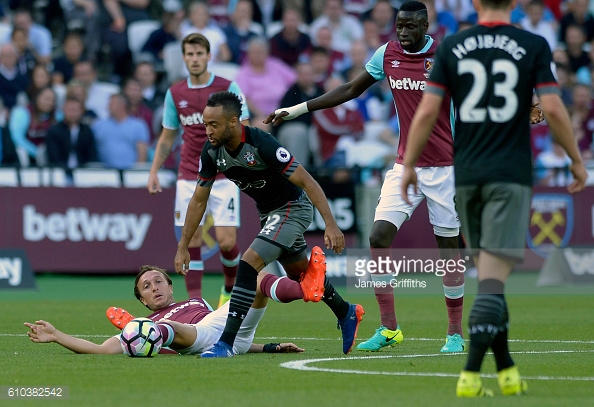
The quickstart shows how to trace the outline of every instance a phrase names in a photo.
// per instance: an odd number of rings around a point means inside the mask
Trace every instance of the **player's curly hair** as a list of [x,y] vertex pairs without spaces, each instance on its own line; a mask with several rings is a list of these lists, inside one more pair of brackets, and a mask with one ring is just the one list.
[[170,285],[172,285],[172,281],[170,277],[167,272],[167,270],[156,266],[148,265],[144,265],[140,267],[139,272],[135,278],[134,289],[134,294],[139,301],[141,298],[140,292],[138,288],[138,283],[140,279],[146,272],[151,271],[157,271],[161,273],[168,283]]
[[242,102],[238,96],[234,93],[227,91],[222,91],[211,94],[208,100],[206,106],[211,107],[215,107],[222,106],[224,114],[229,117],[241,117]]

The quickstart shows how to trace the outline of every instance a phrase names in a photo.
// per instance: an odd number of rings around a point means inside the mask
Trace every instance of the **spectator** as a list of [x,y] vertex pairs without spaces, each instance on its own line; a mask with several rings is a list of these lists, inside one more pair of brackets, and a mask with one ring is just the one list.
[[93,65],[90,61],[80,61],[74,65],[74,78],[85,86],[87,95],[85,105],[88,110],[93,110],[99,119],[106,119],[109,115],[108,106],[110,96],[118,91],[113,85],[107,86],[97,80],[97,73]]
[[476,22],[476,12],[473,5],[471,1],[463,0],[436,0],[435,7],[438,14],[439,15],[444,12],[448,12],[453,15],[456,21],[461,22]]
[[299,10],[290,9],[286,9],[283,13],[282,22],[283,27],[281,31],[273,36],[270,40],[270,51],[272,56],[278,58],[288,65],[293,66],[297,63],[300,55],[311,51],[312,44],[308,35],[300,31],[299,27],[302,22],[301,16]]
[[588,67],[591,62],[587,52],[585,50],[585,42],[586,38],[583,29],[580,25],[574,24],[567,27],[565,39],[566,50],[569,58],[569,67],[574,75],[580,67]]
[[229,0],[206,0],[208,7],[210,15],[214,22],[219,26],[223,26],[227,24],[229,20],[229,15],[233,13],[229,13]]
[[101,43],[109,47],[110,56],[110,60],[113,64],[113,73],[112,82],[118,83],[123,78],[129,76],[132,63],[132,58],[128,43],[127,32],[127,26],[133,22],[150,19],[151,17],[149,10],[150,4],[150,0],[102,0],[100,3],[100,28],[102,26]]
[[594,16],[588,11],[588,4],[589,0],[571,0],[568,6],[568,11],[562,18],[560,22],[559,37],[559,41],[563,43],[567,41],[566,37],[568,28],[573,25],[577,25],[581,27],[585,36],[585,41],[589,42],[594,39]]
[[534,166],[535,166],[535,178],[536,184],[546,186],[568,186],[573,180],[568,166],[571,165],[571,160],[567,155],[562,147],[553,140],[551,149],[541,152],[536,158]]
[[326,81],[331,75],[333,71],[329,53],[327,49],[320,47],[313,47],[311,53],[309,57],[309,63],[311,64],[313,72],[315,82],[318,86],[323,87]]
[[25,167],[32,166],[43,166],[47,165],[46,144],[45,146],[47,131],[52,125],[56,123],[56,96],[54,91],[50,87],[46,87],[38,92],[32,99],[27,107],[17,106],[11,111],[9,124],[10,132],[18,154],[21,166]]
[[[101,31],[99,23],[100,17],[100,11],[97,2],[102,0],[59,0],[61,5],[67,30],[83,32],[84,43],[83,48],[86,52],[88,58],[95,61],[100,47],[101,39]],[[66,78],[64,82],[70,81]]]
[[526,7],[526,16],[519,21],[521,27],[527,31],[541,36],[545,38],[549,44],[552,51],[557,47],[557,33],[555,23],[550,21],[545,21],[543,17],[545,8],[544,4],[542,0],[530,0]]
[[184,17],[184,13],[182,9],[174,11],[167,11],[163,12],[161,20],[161,25],[158,29],[151,33],[142,48],[142,52],[151,55],[153,62],[163,63],[163,50],[167,44],[173,43],[182,40],[181,29],[181,23]]
[[[323,27],[318,30],[317,34],[317,38],[315,40],[316,47],[320,47],[325,49],[328,53],[330,60],[330,65],[329,74],[342,71],[346,67],[347,63],[347,59],[345,53],[335,50],[332,45],[333,42],[332,37],[333,35],[331,30],[327,27]],[[350,51],[350,43],[348,51]]]
[[[274,127],[277,132],[277,137],[280,143],[288,149],[293,155],[304,167],[308,168],[312,162],[311,155],[310,137],[312,122],[311,113],[306,113],[290,121],[285,122],[282,126]],[[297,75],[297,81],[287,90],[280,103],[280,107],[289,106],[293,106],[320,96],[324,93],[323,88],[316,84],[314,80],[313,70],[310,64],[306,62],[300,62],[295,67]]]
[[253,8],[251,0],[239,0],[233,12],[230,17],[229,21],[223,28],[224,32],[227,37],[228,45],[231,55],[230,62],[240,65],[244,60],[247,48],[247,44],[250,39],[254,37],[263,35],[263,27],[259,24],[253,21]]
[[52,36],[49,30],[33,21],[30,10],[24,9],[16,9],[13,14],[13,24],[15,28],[21,28],[26,32],[29,44],[30,43],[36,59],[39,64],[46,65],[51,61],[52,43]]
[[435,8],[435,0],[422,0],[421,2],[425,4],[427,9],[428,18],[428,22],[429,26],[426,34],[431,36],[435,41],[441,42],[444,38],[450,34],[456,31],[451,31],[449,26],[441,22],[439,17]]
[[318,45],[315,40],[318,38],[318,31],[323,27],[328,27],[332,33],[332,49],[344,53],[348,52],[352,41],[363,38],[363,28],[361,22],[355,17],[345,14],[342,4],[342,0],[326,0],[325,2],[323,14],[313,21],[310,28],[310,36],[314,41],[314,45]]
[[365,42],[369,54],[372,56],[376,49],[383,45],[380,38],[379,29],[376,24],[372,20],[368,19],[363,21],[363,28],[364,32],[363,41]]
[[[143,120],[149,129],[152,129],[153,117],[153,110],[144,102],[141,85],[137,79],[133,78],[129,78],[124,82],[123,89],[123,94],[127,97],[130,104],[130,116]],[[156,135],[150,130],[150,137],[149,144],[155,142]]]
[[251,0],[253,11],[253,20],[261,25],[264,29],[266,35],[270,35],[267,31],[271,24],[271,23],[281,21],[283,12],[287,8],[301,10],[305,19],[306,24],[312,22],[312,13],[311,8],[313,5],[311,1],[307,0]]
[[[511,24],[520,24],[523,19],[529,17],[529,5],[532,0],[518,0],[516,7],[511,14]],[[551,24],[554,28],[558,28],[556,26],[557,21],[554,15],[546,6],[543,1],[542,6],[543,6],[541,18],[544,21]]]
[[67,34],[63,42],[62,47],[63,54],[53,60],[53,66],[52,83],[57,84],[67,84],[73,77],[74,65],[83,59],[84,45],[82,38],[79,33],[73,32]]
[[359,19],[363,19],[365,14],[371,10],[375,4],[383,0],[376,1],[378,0],[343,0],[343,7],[346,13],[355,17]]
[[146,104],[154,111],[160,108],[162,109],[165,98],[165,92],[157,85],[157,75],[152,64],[148,62],[142,62],[136,65],[134,73],[134,77],[140,84],[142,91],[142,95]]
[[379,30],[380,40],[382,44],[392,40],[397,40],[396,27],[395,29],[396,12],[388,0],[378,0],[368,14],[368,18],[375,23]]
[[51,86],[51,77],[49,72],[47,68],[43,65],[36,65],[31,72],[30,81],[29,87],[28,87],[26,92],[29,100],[33,100],[34,97],[43,89]]
[[108,168],[123,169],[129,169],[140,163],[146,163],[147,159],[147,155],[148,143],[150,139],[148,127],[142,120],[135,118],[130,115],[130,104],[126,96],[120,93],[111,95],[109,101],[109,106],[110,118],[97,121],[93,123],[92,128],[96,141],[99,158],[102,163]]
[[11,38],[12,42],[15,47],[17,51],[18,59],[17,63],[19,71],[26,76],[30,76],[32,70],[37,63],[34,53],[30,46],[25,30],[20,28],[14,28],[12,32]]
[[211,62],[225,62],[231,60],[231,53],[227,44],[227,38],[224,32],[214,23],[210,21],[210,16],[207,4],[200,1],[193,1],[190,5],[188,11],[188,19],[182,22],[181,29],[182,38],[192,33],[199,33],[205,36],[209,41],[211,45]]
[[27,76],[20,72],[17,65],[18,59],[17,49],[11,42],[0,45],[0,97],[4,101],[4,105],[9,109],[11,109],[17,104],[17,95],[25,92],[29,84],[29,80]]
[[370,55],[366,44],[364,40],[354,41],[349,52],[348,64],[345,69],[341,72],[341,76],[346,79],[351,69],[358,70],[362,69],[369,60],[373,54]]
[[241,67],[237,75],[236,82],[242,90],[252,117],[252,124],[265,126],[261,123],[268,114],[278,108],[281,99],[287,90],[296,80],[296,74],[292,69],[281,61],[269,55],[269,49],[268,40],[263,37],[255,37],[249,41],[246,61]]
[[84,103],[80,100],[74,97],[67,97],[64,105],[63,112],[64,116],[63,120],[49,128],[47,133],[46,140],[48,159],[49,165],[61,167],[67,170],[67,174],[71,177],[71,170],[75,168],[83,166],[89,163],[98,161],[97,150],[93,133],[90,127],[82,122],[84,111]]
[[0,166],[19,166],[20,164],[14,143],[11,136],[9,128],[9,123],[10,111],[6,107],[0,98]]
[[568,66],[561,64],[556,64],[556,68],[559,88],[561,93],[562,100],[566,106],[570,106],[572,103],[572,88],[573,84],[571,80],[571,74],[569,70]]
[[73,79],[68,85],[66,89],[66,99],[70,98],[74,98],[78,100],[82,103],[84,108],[84,112],[81,119],[81,123],[89,126],[97,119],[97,115],[94,111],[84,107],[87,99],[87,92],[86,88],[79,80]]
[[[318,110],[313,112],[313,123],[317,132],[319,143],[319,153],[324,167],[334,169],[346,167],[346,159],[344,148],[352,144],[363,135],[364,125],[363,118],[357,109],[356,102],[350,101],[336,107],[329,109]],[[332,77],[327,80],[323,91],[327,93],[344,83],[344,80],[337,77]]]

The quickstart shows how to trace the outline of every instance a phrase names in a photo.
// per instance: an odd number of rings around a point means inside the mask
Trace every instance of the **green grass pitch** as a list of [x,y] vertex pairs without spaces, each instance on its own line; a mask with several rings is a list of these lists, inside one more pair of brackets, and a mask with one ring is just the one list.
[[[496,383],[493,357],[488,355],[483,366],[484,384],[496,391],[494,399],[464,400],[455,398],[455,379],[465,363],[466,355],[443,355],[438,353],[445,337],[446,315],[443,297],[439,295],[403,295],[396,298],[397,316],[406,338],[401,345],[374,353],[353,352],[343,356],[335,318],[325,305],[299,302],[280,304],[271,302],[256,335],[256,342],[293,341],[307,350],[302,354],[251,354],[224,360],[201,360],[197,357],[160,355],[152,359],[135,359],[124,356],[77,355],[55,344],[36,344],[29,341],[23,322],[46,319],[65,332],[99,343],[117,332],[105,318],[105,310],[110,306],[122,306],[138,317],[149,313],[132,295],[133,276],[106,277],[39,275],[37,279],[38,291],[0,291],[0,386],[42,387],[68,386],[68,399],[7,398],[6,391],[0,396],[0,406],[131,406],[148,405],[185,406],[430,406],[594,406],[594,287],[581,287],[568,290],[547,289],[531,294],[507,294],[511,320],[511,350],[522,375],[528,379],[529,395],[503,399]],[[373,295],[345,295],[346,299],[365,305],[366,314],[359,330],[359,341],[368,338],[379,324],[378,310]],[[216,304],[222,278],[208,275],[204,281],[206,299]],[[467,279],[464,321],[465,326],[476,287],[475,280]],[[182,277],[174,276],[174,296],[179,300],[187,298]],[[511,276],[518,287],[534,286],[535,276]]]

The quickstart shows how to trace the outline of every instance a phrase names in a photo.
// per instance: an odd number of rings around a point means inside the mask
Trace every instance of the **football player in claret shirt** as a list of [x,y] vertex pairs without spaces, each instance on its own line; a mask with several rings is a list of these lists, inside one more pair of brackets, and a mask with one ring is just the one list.
[[[178,240],[181,236],[181,229],[184,224],[187,207],[195,187],[195,183],[198,176],[198,163],[203,146],[207,139],[202,117],[204,108],[209,95],[218,91],[230,91],[243,98],[239,86],[233,82],[208,72],[208,63],[211,57],[209,41],[202,34],[194,33],[186,36],[181,43],[184,62],[189,73],[189,77],[171,86],[167,91],[164,106],[163,129],[156,148],[147,187],[151,195],[162,191],[157,174],[171,152],[179,126],[183,129],[181,152],[176,189],[174,216],[175,233]],[[219,307],[228,300],[235,278],[240,255],[236,242],[236,231],[240,224],[240,213],[239,190],[232,182],[222,177],[214,183],[206,214],[212,215],[225,280],[221,292]],[[201,258],[202,228],[198,228],[190,244],[190,272],[185,275],[186,287],[190,297],[200,297],[204,266]],[[241,114],[242,123],[248,124],[249,113],[245,105]],[[201,225],[205,222],[202,218]]]
[[424,154],[423,146],[434,137],[433,125],[442,113],[444,98],[450,96],[456,110],[454,160],[457,207],[468,246],[475,257],[478,273],[478,292],[469,315],[470,346],[466,365],[457,382],[456,393],[459,397],[482,397],[493,393],[483,387],[480,375],[481,366],[486,353],[490,348],[494,355],[500,391],[505,395],[517,395],[526,391],[526,384],[521,378],[508,349],[509,314],[504,292],[504,285],[515,263],[523,261],[531,201],[532,163],[529,125],[533,93],[535,89],[553,137],[565,150],[572,161],[570,168],[575,181],[567,187],[570,194],[583,190],[587,176],[578,151],[570,120],[559,94],[550,49],[545,39],[511,25],[510,13],[516,2],[512,0],[472,0],[480,20],[476,26],[445,38],[435,54],[435,67],[432,71],[424,94],[411,124],[404,162],[401,192],[406,201],[409,187],[417,188],[416,162]]
[[[457,262],[459,258],[458,248],[459,222],[454,202],[452,114],[448,96],[444,98],[433,134],[415,169],[419,178],[419,192],[411,196],[412,206],[402,200],[399,188],[403,168],[402,163],[411,120],[420,101],[430,73],[433,67],[433,57],[438,45],[430,36],[426,35],[428,27],[426,6],[418,1],[409,1],[402,4],[397,15],[396,26],[398,41],[390,41],[377,49],[364,71],[351,81],[321,96],[295,106],[281,108],[267,117],[266,122],[272,122],[276,125],[307,112],[334,107],[357,97],[377,81],[387,79],[391,89],[399,121],[400,137],[396,162],[386,175],[375,212],[374,224],[369,237],[372,259],[390,257],[392,241],[403,223],[411,217],[415,209],[425,197],[428,201],[429,217],[442,259]],[[464,274],[458,271],[446,273],[442,278],[449,323],[442,352],[462,352],[464,348],[462,321],[464,286]],[[382,347],[395,345],[404,339],[396,318],[393,287],[389,284],[378,285],[374,289],[380,311],[381,325],[370,339],[357,345],[357,351],[379,351]],[[392,274],[382,275],[371,274],[374,280],[391,279]]]
[[[229,306],[228,302],[222,307],[214,311],[203,298],[194,298],[178,302],[174,301],[172,281],[165,269],[154,266],[146,265],[141,267],[135,280],[134,291],[136,298],[152,312],[146,317],[156,322],[163,337],[163,353],[177,353],[185,355],[195,355],[211,348],[221,334],[225,325]],[[305,351],[292,343],[273,343],[264,345],[252,343],[257,326],[265,311],[268,298],[272,294],[278,302],[288,302],[303,299],[303,292],[299,284],[286,278],[280,278],[263,272],[259,282],[259,290],[235,342],[233,354],[243,354],[247,352],[265,352],[269,353],[290,352],[301,352]],[[86,354],[122,354],[123,350],[120,344],[119,335],[111,337],[102,343],[98,344],[63,333],[47,321],[39,320],[34,323],[23,323],[29,328],[28,335],[31,341],[38,343],[54,342],[77,353]],[[133,317],[125,310],[112,307],[107,311],[107,315],[115,326],[122,329]]]
[[232,292],[226,326],[220,339],[211,350],[202,353],[201,357],[221,358],[233,356],[232,348],[238,332],[255,297],[259,272],[268,264],[276,260],[280,262],[290,279],[301,281],[306,301],[324,301],[337,317],[343,340],[343,353],[351,352],[364,311],[361,305],[348,303],[338,294],[325,275],[325,261],[321,250],[314,247],[309,263],[305,253],[306,243],[303,235],[313,220],[313,206],[318,210],[326,225],[324,237],[326,247],[339,255],[345,247],[344,236],[337,225],[321,187],[294,157],[272,135],[257,128],[242,125],[239,120],[242,102],[232,92],[217,92],[210,96],[204,112],[204,119],[208,141],[203,148],[200,160],[198,184],[189,205],[186,220],[175,258],[176,271],[183,274],[189,263],[190,258],[187,247],[207,204],[211,187],[218,173],[222,173],[255,201],[262,227],[257,236],[242,256],[238,269],[236,283]]

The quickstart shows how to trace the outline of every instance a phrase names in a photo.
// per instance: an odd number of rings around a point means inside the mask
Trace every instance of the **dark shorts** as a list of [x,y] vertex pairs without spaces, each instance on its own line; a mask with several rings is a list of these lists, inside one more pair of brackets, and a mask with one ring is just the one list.
[[472,255],[477,255],[479,250],[485,250],[495,255],[510,258],[519,262],[524,259],[526,236],[528,228],[532,191],[531,187],[515,183],[491,183],[480,185],[456,186],[456,207],[467,244]]
[[256,238],[250,246],[263,260],[267,265],[276,260],[283,261],[305,251],[307,246],[303,235],[313,220],[313,205],[304,192],[299,199],[292,201],[277,209],[266,214],[260,214],[262,228]]

